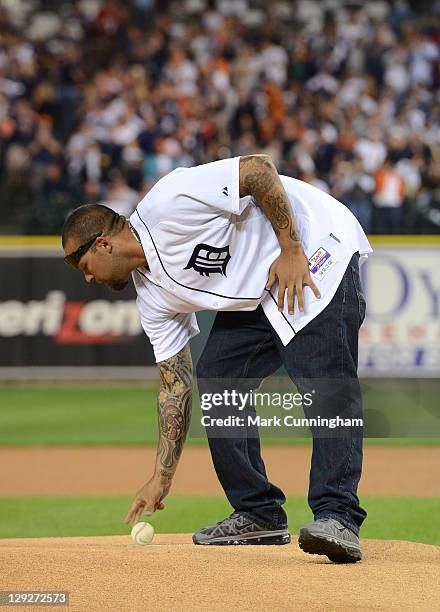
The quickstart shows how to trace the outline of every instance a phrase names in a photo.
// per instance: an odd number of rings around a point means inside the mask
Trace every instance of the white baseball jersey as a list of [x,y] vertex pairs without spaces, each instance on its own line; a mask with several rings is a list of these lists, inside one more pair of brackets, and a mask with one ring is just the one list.
[[329,195],[304,182],[288,177],[280,176],[290,200],[312,276],[321,293],[321,298],[317,300],[309,286],[304,289],[305,310],[302,314],[296,306],[295,315],[288,315],[287,306],[282,314],[277,307],[277,284],[265,290],[270,266],[280,253],[280,246],[270,222],[251,196],[239,198],[239,156],[190,168],[178,168],[161,179],[142,200],[130,218],[130,222],[139,234],[149,268],[135,269],[132,274],[137,293],[137,303],[143,328],[151,341],[157,362],[167,359],[181,350],[191,337],[199,332],[195,312],[203,310],[254,310],[260,305],[285,346],[294,336],[326,307],[333,297],[353,254],[368,255],[372,250],[359,223],[346,207]]

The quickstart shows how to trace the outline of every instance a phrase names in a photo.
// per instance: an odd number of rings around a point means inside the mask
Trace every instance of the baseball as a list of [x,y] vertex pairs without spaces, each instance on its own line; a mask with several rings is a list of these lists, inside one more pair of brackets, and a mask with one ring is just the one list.
[[145,545],[150,544],[154,536],[154,529],[152,525],[146,522],[139,522],[132,527],[131,535],[133,542],[139,545]]

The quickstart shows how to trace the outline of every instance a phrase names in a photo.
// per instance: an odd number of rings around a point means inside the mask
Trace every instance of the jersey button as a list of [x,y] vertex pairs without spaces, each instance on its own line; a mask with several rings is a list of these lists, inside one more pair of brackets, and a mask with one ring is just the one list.
[[220,305],[219,304],[218,302],[213,302],[213,307],[216,308]]

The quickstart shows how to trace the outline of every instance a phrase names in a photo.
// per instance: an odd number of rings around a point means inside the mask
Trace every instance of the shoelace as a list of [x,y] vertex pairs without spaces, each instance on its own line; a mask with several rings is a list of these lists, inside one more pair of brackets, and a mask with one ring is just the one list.
[[226,520],[234,518],[240,516],[240,513],[236,511],[235,511],[232,513],[227,517],[226,518],[216,522],[215,525],[218,525],[225,522]]

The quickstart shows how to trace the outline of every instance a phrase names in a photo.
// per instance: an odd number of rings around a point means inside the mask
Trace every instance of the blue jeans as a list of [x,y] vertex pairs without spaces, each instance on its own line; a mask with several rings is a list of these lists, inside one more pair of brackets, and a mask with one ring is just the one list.
[[[282,365],[300,390],[307,387],[307,381],[338,379],[333,388],[340,411],[354,418],[362,418],[362,400],[357,374],[358,352],[358,332],[365,315],[365,304],[359,274],[359,255],[355,253],[330,304],[284,347],[260,306],[252,312],[219,312],[197,366],[197,374],[200,394],[220,391],[214,381],[227,380],[245,380],[247,389],[256,388],[263,379],[272,374]],[[234,509],[251,515],[256,522],[267,528],[275,529],[287,526],[287,516],[282,506],[286,501],[282,490],[268,480],[261,453],[258,433],[228,437],[213,436],[207,427],[209,445],[216,473],[230,503]],[[348,434],[338,437],[320,436],[312,428],[313,444],[308,501],[315,518],[334,517],[357,534],[366,516],[365,510],[360,506],[357,492],[362,466],[362,433]],[[348,380],[350,393],[342,390]],[[222,407],[217,407],[216,413],[221,415]]]

